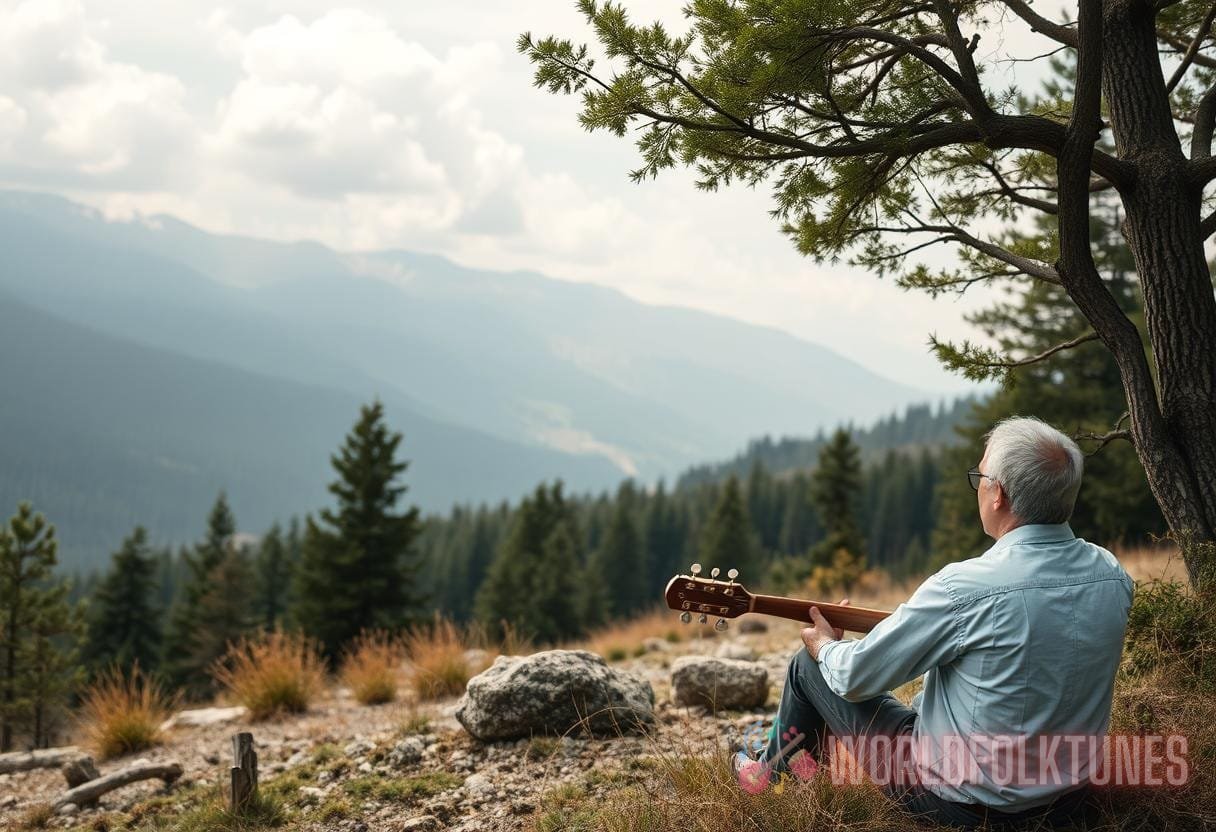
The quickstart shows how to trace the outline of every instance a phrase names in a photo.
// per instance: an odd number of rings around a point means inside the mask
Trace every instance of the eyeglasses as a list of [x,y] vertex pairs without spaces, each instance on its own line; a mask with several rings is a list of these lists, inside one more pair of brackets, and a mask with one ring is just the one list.
[[967,472],[968,481],[973,490],[978,491],[981,478],[993,479],[990,476],[982,473],[976,467]]

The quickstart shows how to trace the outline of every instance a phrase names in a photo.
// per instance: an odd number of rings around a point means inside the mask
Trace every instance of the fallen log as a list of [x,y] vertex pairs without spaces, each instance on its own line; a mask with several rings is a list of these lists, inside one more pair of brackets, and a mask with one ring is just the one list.
[[13,752],[0,754],[0,774],[12,773],[41,768],[58,768],[83,756],[79,748],[72,746],[45,749],[41,749],[25,752]]
[[67,804],[73,804],[79,807],[93,804],[104,794],[127,785],[147,779],[162,779],[167,785],[178,779],[183,771],[179,763],[152,763],[146,760],[139,760],[125,768],[107,775],[91,780],[67,791],[58,797],[52,804],[52,808],[56,810]]

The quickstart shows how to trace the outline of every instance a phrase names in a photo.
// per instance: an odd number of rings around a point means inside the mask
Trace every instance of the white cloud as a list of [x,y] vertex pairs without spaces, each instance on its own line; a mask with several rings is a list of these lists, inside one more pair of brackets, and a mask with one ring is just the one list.
[[85,186],[116,186],[135,188],[161,186],[178,178],[177,162],[190,156],[192,140],[191,121],[183,106],[185,87],[178,78],[111,59],[102,43],[91,33],[82,3],[67,0],[27,0],[7,13],[0,11],[0,76],[11,80],[3,91],[12,108],[24,114],[19,120],[5,119],[7,141],[0,145],[0,170],[18,181],[36,183],[42,178]]
[[[200,0],[159,4],[114,0],[61,0],[27,0],[0,14],[0,183],[60,191],[119,215],[163,210],[209,229],[282,239],[313,238],[345,250],[396,247],[439,253],[477,267],[524,269],[611,285],[643,300],[690,306],[775,326],[823,343],[911,384],[962,387],[935,367],[922,346],[927,332],[965,333],[957,305],[933,304],[853,270],[819,268],[796,254],[768,217],[768,195],[739,188],[715,195],[697,192],[688,173],[676,170],[640,186],[627,181],[636,156],[628,141],[584,131],[577,122],[578,99],[554,97],[530,87],[530,66],[512,47],[520,30],[591,38],[570,0],[461,0],[433,5],[357,0],[359,8],[335,7],[323,0],[254,0],[218,9]],[[681,30],[683,0],[652,0],[633,5]]]

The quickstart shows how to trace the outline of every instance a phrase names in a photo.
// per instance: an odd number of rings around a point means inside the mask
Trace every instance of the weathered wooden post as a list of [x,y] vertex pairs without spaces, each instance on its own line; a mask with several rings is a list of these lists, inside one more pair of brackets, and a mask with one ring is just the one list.
[[256,796],[258,787],[257,756],[253,748],[253,738],[250,732],[241,732],[232,736],[234,764],[231,770],[230,795],[229,810],[234,813],[241,811]]

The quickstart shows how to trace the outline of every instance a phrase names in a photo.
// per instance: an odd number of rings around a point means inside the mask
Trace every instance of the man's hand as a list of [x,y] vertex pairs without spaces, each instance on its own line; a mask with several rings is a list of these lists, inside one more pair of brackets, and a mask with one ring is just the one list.
[[[801,637],[808,651],[813,658],[818,660],[820,649],[829,642],[841,639],[843,635],[843,629],[833,628],[816,607],[812,606],[810,610],[810,616],[812,620],[812,626],[805,628],[801,631]],[[841,605],[848,605],[850,601],[846,598],[841,601]]]

